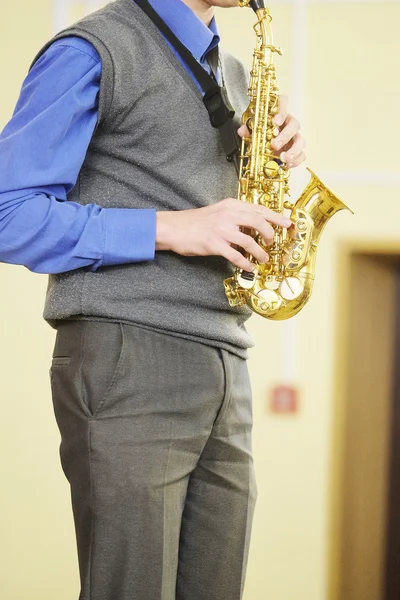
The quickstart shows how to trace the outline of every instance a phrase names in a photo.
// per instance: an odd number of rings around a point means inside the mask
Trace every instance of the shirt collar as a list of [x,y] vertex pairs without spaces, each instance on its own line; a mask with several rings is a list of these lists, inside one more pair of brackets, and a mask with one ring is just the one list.
[[199,62],[203,61],[207,52],[217,46],[220,40],[215,18],[213,18],[208,28],[187,5],[181,0],[148,0],[152,6],[173,32]]

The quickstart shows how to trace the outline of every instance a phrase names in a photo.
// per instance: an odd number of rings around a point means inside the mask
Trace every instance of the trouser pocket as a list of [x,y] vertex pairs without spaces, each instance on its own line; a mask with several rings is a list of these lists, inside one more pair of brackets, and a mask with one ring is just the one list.
[[83,411],[88,418],[96,418],[106,406],[108,401],[112,396],[113,388],[123,356],[125,336],[122,324],[110,322],[84,321],[71,321],[60,325],[58,329],[51,367],[51,381],[53,398],[56,414],[63,410],[75,412],[79,410]]

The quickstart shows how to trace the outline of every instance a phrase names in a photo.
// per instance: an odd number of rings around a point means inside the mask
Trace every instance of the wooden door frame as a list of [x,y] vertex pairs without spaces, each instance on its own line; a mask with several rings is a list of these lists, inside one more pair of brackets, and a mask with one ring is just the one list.
[[329,523],[328,528],[329,542],[327,599],[332,600],[341,600],[339,596],[341,567],[342,529],[342,508],[344,464],[344,450],[343,440],[345,436],[347,365],[349,357],[347,341],[348,337],[350,313],[351,267],[351,262],[354,255],[358,255],[390,257],[400,257],[400,235],[399,239],[387,240],[356,239],[341,242],[338,250],[337,273],[337,287],[335,315],[336,330],[334,342],[334,353],[335,383],[333,403],[333,424],[330,449],[329,507],[328,512]]

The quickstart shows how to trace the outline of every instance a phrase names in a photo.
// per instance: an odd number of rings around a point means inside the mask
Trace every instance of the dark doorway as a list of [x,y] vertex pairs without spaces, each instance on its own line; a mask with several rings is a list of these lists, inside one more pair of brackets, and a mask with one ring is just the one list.
[[333,452],[334,469],[332,533],[332,573],[330,600],[400,600],[400,374],[395,367],[400,361],[400,256],[367,252],[351,252],[348,256],[341,283],[346,292],[341,298],[341,312],[337,325],[343,329],[340,335],[338,378],[341,382],[337,389],[336,430]]
[[386,535],[387,543],[385,589],[385,600],[400,600],[400,594],[400,266],[396,265],[396,310],[394,342],[394,358],[391,429],[390,465],[388,493],[387,531]]

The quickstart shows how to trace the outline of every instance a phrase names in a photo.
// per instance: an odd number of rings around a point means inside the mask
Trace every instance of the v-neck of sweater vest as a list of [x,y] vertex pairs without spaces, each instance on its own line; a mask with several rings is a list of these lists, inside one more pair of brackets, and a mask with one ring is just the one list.
[[[202,93],[198,88],[192,78],[178,58],[173,52],[165,39],[157,27],[136,3],[131,0],[117,0],[116,4],[119,4],[123,9],[126,14],[133,17],[143,25],[148,31],[152,38],[173,68],[178,72],[181,77],[188,86],[195,97],[197,102],[201,105],[202,110],[205,110]],[[220,61],[222,64],[222,56]]]

